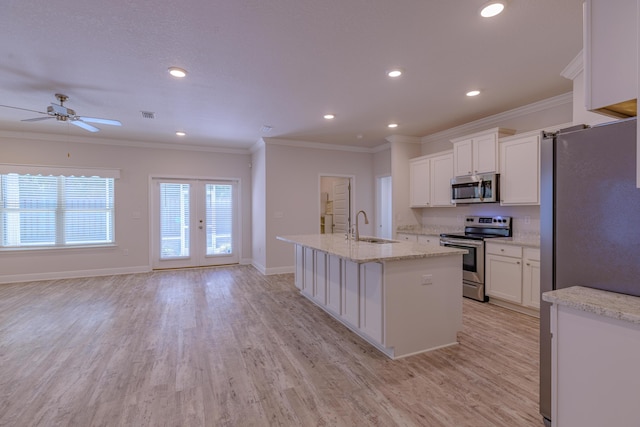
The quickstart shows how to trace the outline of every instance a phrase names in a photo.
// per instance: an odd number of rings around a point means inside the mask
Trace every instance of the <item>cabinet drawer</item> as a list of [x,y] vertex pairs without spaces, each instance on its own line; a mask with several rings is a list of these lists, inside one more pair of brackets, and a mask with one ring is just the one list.
[[518,258],[522,258],[522,247],[518,246],[500,244],[492,243],[487,243],[486,248],[486,253],[491,254],[512,257]]
[[524,253],[523,258],[527,260],[536,261],[540,261],[540,250],[536,248],[524,248]]
[[403,241],[417,242],[417,235],[411,234],[397,233],[397,239]]

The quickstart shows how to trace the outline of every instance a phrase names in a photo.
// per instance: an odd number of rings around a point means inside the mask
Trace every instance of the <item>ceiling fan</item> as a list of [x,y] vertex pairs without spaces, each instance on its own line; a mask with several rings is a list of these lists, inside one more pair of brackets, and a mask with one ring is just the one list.
[[10,108],[38,113],[40,114],[44,114],[48,117],[39,117],[21,120],[27,122],[45,120],[53,118],[59,121],[67,122],[91,132],[98,132],[100,129],[88,123],[94,123],[117,126],[121,126],[121,122],[117,120],[90,117],[82,116],[78,116],[73,109],[68,108],[63,105],[69,98],[65,94],[56,93],[55,97],[59,100],[60,104],[51,103],[46,112],[5,105],[0,105],[0,106]]

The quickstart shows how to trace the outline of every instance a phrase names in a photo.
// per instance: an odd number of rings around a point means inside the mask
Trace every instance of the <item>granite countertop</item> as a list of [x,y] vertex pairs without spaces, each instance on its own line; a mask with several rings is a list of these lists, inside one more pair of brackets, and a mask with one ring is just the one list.
[[553,291],[549,291],[542,294],[542,300],[555,304],[565,306],[578,310],[595,314],[606,317],[625,321],[635,324],[640,324],[640,297],[633,296],[590,288],[579,286],[566,288]]
[[321,251],[359,263],[413,259],[466,254],[466,250],[444,247],[431,247],[412,242],[406,242],[394,241],[390,243],[379,244],[345,239],[343,234],[314,234],[312,235],[300,235],[278,236],[277,239],[282,241],[296,244]]

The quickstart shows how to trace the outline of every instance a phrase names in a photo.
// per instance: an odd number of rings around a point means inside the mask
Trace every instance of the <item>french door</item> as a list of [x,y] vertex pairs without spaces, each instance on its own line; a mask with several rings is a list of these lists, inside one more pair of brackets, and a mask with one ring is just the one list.
[[237,218],[238,194],[237,181],[165,179],[153,179],[152,200],[153,206],[152,237],[153,259],[153,269],[208,266],[238,263],[238,229]]

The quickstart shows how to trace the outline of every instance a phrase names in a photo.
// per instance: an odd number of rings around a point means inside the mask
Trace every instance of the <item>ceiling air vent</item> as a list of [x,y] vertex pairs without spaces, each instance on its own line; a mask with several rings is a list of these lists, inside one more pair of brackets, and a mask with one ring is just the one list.
[[145,111],[141,111],[142,117],[146,119],[154,119],[155,117],[155,113],[153,112]]

